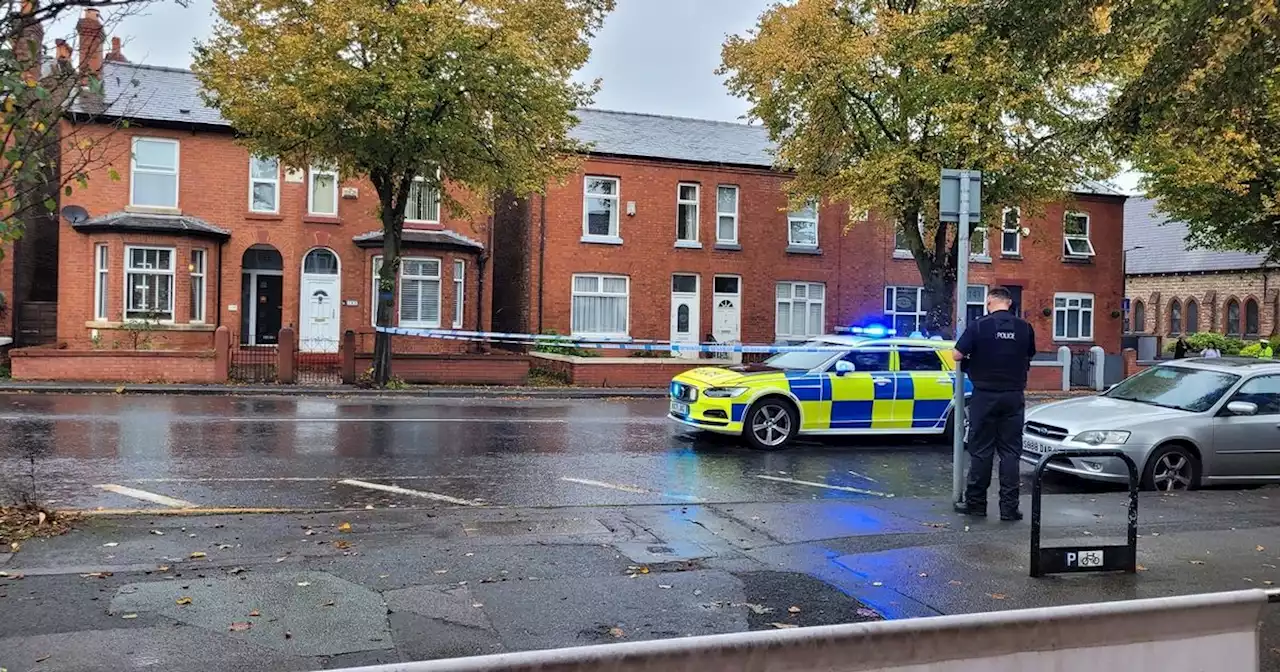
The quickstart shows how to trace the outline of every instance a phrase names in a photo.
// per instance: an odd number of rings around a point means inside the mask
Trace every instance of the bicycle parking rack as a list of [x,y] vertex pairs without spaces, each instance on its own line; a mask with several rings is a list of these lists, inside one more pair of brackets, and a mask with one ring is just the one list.
[[[1051,574],[1124,571],[1131,574],[1137,572],[1137,515],[1139,476],[1136,464],[1128,455],[1118,450],[1064,450],[1045,454],[1035,467],[1032,488],[1031,532],[1030,547],[1030,577],[1039,578]],[[1116,458],[1125,462],[1129,476],[1129,491],[1127,545],[1102,545],[1041,547],[1041,518],[1042,478],[1050,460],[1065,457]]]

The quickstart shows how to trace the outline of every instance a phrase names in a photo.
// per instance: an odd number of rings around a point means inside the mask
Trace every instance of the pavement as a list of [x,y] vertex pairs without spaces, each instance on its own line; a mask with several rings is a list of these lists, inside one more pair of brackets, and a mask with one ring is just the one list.
[[[0,395],[0,475],[23,474],[34,460],[38,483],[56,507],[89,513],[68,536],[29,542],[0,560],[0,666],[12,670],[306,670],[590,644],[1265,587],[1280,583],[1280,488],[1217,490],[1140,498],[1139,573],[1028,578],[1028,524],[962,518],[949,510],[950,448],[923,440],[806,442],[782,453],[762,453],[688,434],[664,420],[661,400],[503,400],[40,395]],[[1052,477],[1044,504],[1046,543],[1105,544],[1124,534],[1126,494],[1114,488]],[[1263,622],[1263,672],[1280,672],[1280,608],[1272,606]]]

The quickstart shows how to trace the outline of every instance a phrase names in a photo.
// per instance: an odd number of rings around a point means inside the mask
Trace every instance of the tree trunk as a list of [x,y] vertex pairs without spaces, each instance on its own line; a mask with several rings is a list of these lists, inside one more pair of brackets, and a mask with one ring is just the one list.
[[[401,250],[402,225],[387,208],[383,209],[383,258],[378,281],[379,289],[376,312],[376,323],[379,327],[391,325],[393,321],[393,315]],[[392,335],[380,330],[376,332],[373,363],[373,382],[378,387],[386,387],[391,379],[392,357]]]
[[929,277],[924,279],[923,290],[923,300],[926,312],[925,319],[926,336],[939,335],[945,338],[956,338],[953,331],[955,300],[955,281],[946,277],[942,271],[935,266],[935,270]]

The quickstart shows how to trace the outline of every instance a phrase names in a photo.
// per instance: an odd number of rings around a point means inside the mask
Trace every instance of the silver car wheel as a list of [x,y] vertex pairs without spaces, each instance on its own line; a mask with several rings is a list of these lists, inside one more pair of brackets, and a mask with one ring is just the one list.
[[752,432],[755,438],[764,446],[773,447],[781,445],[789,436],[791,432],[791,417],[786,408],[776,404],[768,404],[760,408],[753,416]]
[[1191,487],[1193,474],[1190,460],[1175,451],[1160,456],[1155,463],[1152,473],[1152,482],[1156,490],[1163,491],[1187,490]]

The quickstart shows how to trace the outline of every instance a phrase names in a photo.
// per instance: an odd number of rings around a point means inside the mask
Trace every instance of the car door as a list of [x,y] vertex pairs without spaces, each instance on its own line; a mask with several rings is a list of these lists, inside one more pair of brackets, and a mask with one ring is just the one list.
[[954,386],[953,375],[943,361],[941,352],[935,348],[903,346],[897,350],[898,365],[896,375],[894,414],[896,426],[903,429],[942,429],[945,425],[947,413],[952,403]]
[[895,388],[889,349],[882,348],[854,350],[843,356],[842,360],[853,364],[855,371],[842,374],[836,371],[836,364],[832,363],[827,373],[831,396],[829,426],[830,430],[888,430],[893,428],[893,408]]
[[1263,375],[1246,380],[1227,402],[1241,401],[1255,404],[1259,409],[1254,416],[1234,416],[1225,410],[1213,419],[1213,445],[1215,454],[1212,461],[1212,476],[1242,478],[1280,478],[1280,375]]

